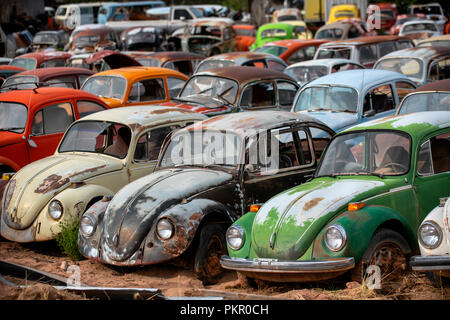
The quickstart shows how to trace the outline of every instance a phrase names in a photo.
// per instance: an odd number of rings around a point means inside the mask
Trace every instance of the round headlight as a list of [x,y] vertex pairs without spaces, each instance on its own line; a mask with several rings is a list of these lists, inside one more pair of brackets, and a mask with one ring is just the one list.
[[344,229],[341,225],[337,224],[333,224],[326,229],[324,239],[325,239],[325,243],[328,249],[332,251],[339,251],[345,246],[347,239],[346,233]]
[[157,235],[163,240],[167,240],[171,238],[173,234],[174,230],[174,226],[173,225],[168,219],[164,218],[162,218],[162,219],[158,221],[156,229]]
[[242,227],[238,225],[234,225],[229,228],[228,229],[226,233],[226,239],[229,246],[234,250],[238,250],[243,246],[244,242],[244,235],[245,235],[244,231]]
[[61,203],[57,200],[53,200],[49,205],[48,208],[48,212],[52,219],[56,220],[60,218],[61,218],[63,211],[63,207]]
[[96,229],[96,220],[93,216],[86,214],[81,218],[80,223],[80,231],[84,236],[88,237],[92,235],[95,231]]
[[419,228],[419,240],[422,245],[426,248],[430,249],[434,249],[438,247],[440,244],[442,240],[442,232],[440,227],[435,223],[431,221],[427,221],[422,223],[422,224]]

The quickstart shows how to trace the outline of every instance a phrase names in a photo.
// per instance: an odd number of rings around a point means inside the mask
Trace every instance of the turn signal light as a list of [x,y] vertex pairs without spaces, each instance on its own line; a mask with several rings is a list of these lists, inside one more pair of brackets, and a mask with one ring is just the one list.
[[254,205],[250,205],[250,212],[258,212],[261,206],[260,204],[252,204]]
[[360,203],[349,203],[348,206],[348,211],[357,211],[364,207],[366,204],[362,202]]

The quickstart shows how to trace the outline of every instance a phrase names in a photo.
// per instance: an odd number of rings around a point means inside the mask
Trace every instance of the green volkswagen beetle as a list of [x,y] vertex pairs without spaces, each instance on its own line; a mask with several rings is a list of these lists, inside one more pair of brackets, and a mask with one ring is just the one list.
[[252,51],[260,47],[266,43],[271,42],[278,40],[289,39],[298,39],[298,29],[294,26],[290,24],[286,23],[268,23],[259,27],[257,33],[255,40],[250,49]]
[[348,129],[335,136],[328,146],[312,180],[274,196],[255,212],[250,212],[238,219],[227,231],[226,236],[229,256],[222,256],[221,263],[223,268],[235,270],[250,278],[279,282],[324,280],[336,277],[349,271],[354,280],[362,281],[367,276],[378,275],[381,280],[391,279],[407,266],[408,256],[417,251],[417,230],[423,219],[439,202],[440,197],[448,196],[450,185],[450,111],[435,111],[392,116],[367,122]]

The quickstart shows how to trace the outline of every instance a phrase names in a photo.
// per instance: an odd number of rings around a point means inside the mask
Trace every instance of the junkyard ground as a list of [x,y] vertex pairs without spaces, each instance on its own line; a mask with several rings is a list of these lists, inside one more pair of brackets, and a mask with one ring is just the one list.
[[[259,283],[250,287],[244,284],[234,272],[226,272],[217,284],[205,286],[196,278],[192,270],[169,265],[154,265],[136,268],[126,268],[110,267],[94,261],[86,260],[74,262],[62,255],[54,242],[27,244],[19,244],[2,240],[0,244],[0,259],[66,277],[71,276],[64,269],[74,264],[80,267],[82,284],[93,286],[118,287],[159,288],[165,297],[200,296],[208,292],[226,292],[230,294],[241,294],[240,298],[251,297],[266,297],[270,299],[325,300],[337,300],[341,299],[352,300],[417,300],[450,300],[450,285],[446,284],[436,288],[422,273],[409,272],[397,283],[390,288],[379,291],[370,290],[356,282],[352,282],[344,277],[335,281],[327,281],[326,283],[280,284]],[[60,299],[83,299],[84,297],[67,292],[58,292],[48,285],[38,284],[26,289],[11,288],[0,283],[0,299],[47,299],[51,300]],[[25,279],[19,284],[28,284]],[[16,283],[17,279],[9,280]]]

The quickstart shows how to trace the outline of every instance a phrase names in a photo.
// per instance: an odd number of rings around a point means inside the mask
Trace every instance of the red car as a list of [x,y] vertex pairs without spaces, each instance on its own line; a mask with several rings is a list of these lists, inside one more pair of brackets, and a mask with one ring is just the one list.
[[238,24],[232,26],[236,33],[235,41],[235,51],[249,51],[249,47],[254,43],[255,39],[256,31],[254,26],[252,25],[242,24]]
[[289,65],[295,63],[309,60],[313,59],[315,53],[317,48],[322,44],[328,42],[328,40],[303,40],[290,39],[286,40],[280,40],[267,43],[255,50],[257,52],[269,53],[279,57],[283,60]]
[[66,88],[54,88],[42,87],[40,88],[8,91],[0,94],[0,174],[14,172],[32,162],[53,154],[64,132],[73,121],[92,113],[103,110],[108,109],[107,105],[94,95],[84,91]]
[[409,21],[420,20],[427,19],[425,14],[402,14],[397,16],[395,23],[390,29],[390,34],[393,35],[398,35],[399,32],[403,24]]
[[377,13],[379,13],[380,25],[381,30],[389,30],[394,24],[396,20],[398,13],[396,4],[392,3],[378,3],[376,4],[370,4],[367,9],[367,25],[376,22],[373,20],[378,19]]

